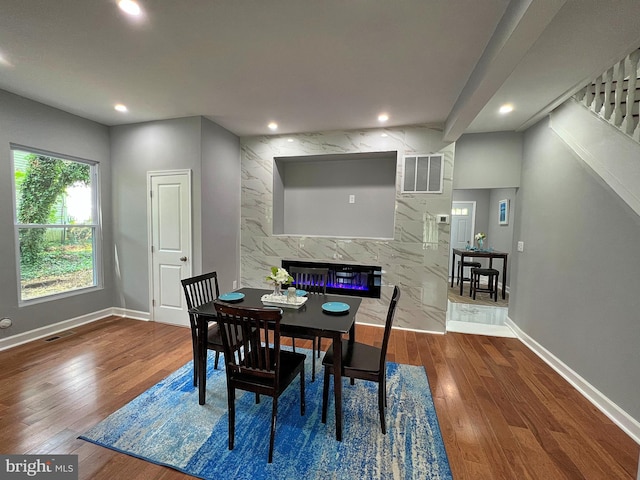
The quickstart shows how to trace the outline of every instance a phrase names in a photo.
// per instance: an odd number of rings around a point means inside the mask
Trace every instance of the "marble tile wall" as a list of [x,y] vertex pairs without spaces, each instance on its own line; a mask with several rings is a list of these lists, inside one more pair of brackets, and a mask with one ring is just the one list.
[[[449,259],[450,225],[436,223],[436,216],[443,213],[450,214],[451,206],[454,145],[442,141],[442,131],[426,127],[405,127],[396,129],[324,132],[283,136],[246,137],[241,139],[242,190],[241,195],[241,285],[249,287],[268,288],[264,279],[271,265],[280,265],[282,258],[312,261],[333,261],[342,263],[375,264],[383,267],[382,299],[364,299],[356,317],[359,323],[383,324],[394,285],[400,286],[402,293],[395,319],[395,326],[425,331],[444,332],[446,325],[448,263]],[[379,151],[398,151],[394,239],[371,239],[272,235],[273,205],[272,201],[274,157],[346,153],[361,153]],[[402,157],[407,154],[426,154],[443,152],[445,161],[443,194],[401,194],[401,173]]]

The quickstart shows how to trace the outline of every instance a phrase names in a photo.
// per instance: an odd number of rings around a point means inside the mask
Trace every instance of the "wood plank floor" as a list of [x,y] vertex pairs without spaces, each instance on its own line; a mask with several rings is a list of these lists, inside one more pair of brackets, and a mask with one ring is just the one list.
[[[427,372],[452,470],[456,480],[501,479],[636,479],[639,446],[516,339],[466,335],[462,334],[432,335],[397,330],[392,335],[387,360],[424,366]],[[73,330],[74,334],[49,342],[38,340],[0,353],[0,452],[19,454],[78,454],[80,479],[154,479],[167,480],[191,478],[181,473],[78,440],[78,436],[191,359],[190,332],[185,328],[111,317]],[[381,329],[358,325],[356,339],[371,344],[379,343]]]

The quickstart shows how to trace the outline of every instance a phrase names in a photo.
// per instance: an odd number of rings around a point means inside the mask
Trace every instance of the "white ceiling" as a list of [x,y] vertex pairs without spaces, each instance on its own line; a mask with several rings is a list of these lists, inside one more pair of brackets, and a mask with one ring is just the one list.
[[[378,127],[377,113],[388,112],[388,126],[426,124],[442,127],[448,140],[456,140],[462,133],[522,129],[538,119],[576,89],[640,45],[640,0],[351,0],[139,0],[145,14],[135,21],[123,14],[113,0],[0,0],[0,88],[107,125],[115,125],[196,115],[203,115],[238,135],[272,134],[266,123],[276,121],[279,125],[278,134]],[[497,108],[504,102],[514,103],[515,111],[507,116],[497,115]],[[130,111],[124,115],[113,110],[114,103],[126,104]]]

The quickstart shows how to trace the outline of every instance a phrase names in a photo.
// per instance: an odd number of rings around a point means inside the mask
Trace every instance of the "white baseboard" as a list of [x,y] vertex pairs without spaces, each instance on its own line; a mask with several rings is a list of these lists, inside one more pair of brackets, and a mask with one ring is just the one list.
[[632,417],[554,355],[518,327],[508,316],[505,323],[515,332],[518,339],[524,343],[527,347],[537,355],[566,380],[575,388],[588,400],[631,437],[636,443],[640,444],[640,423]]
[[150,313],[123,309],[121,308],[108,308],[100,311],[90,313],[78,317],[53,324],[6,338],[0,340],[0,351],[15,347],[35,340],[42,339],[66,330],[86,324],[94,322],[110,316],[119,316],[133,319],[149,321],[150,317]]

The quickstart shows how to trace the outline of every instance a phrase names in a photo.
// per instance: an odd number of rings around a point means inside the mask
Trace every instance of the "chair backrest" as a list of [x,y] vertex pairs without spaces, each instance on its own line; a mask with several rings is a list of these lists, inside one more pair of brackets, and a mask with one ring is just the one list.
[[396,306],[400,297],[400,290],[398,286],[395,286],[391,301],[389,307],[385,324],[385,327],[383,341],[381,349],[380,367],[380,371],[383,372],[386,359],[386,354],[388,346],[391,331],[396,308]]
[[[219,287],[216,271],[204,274],[181,280],[186,299],[188,309],[192,309],[216,299],[219,295]],[[195,329],[195,316],[190,314],[191,327]]]
[[294,284],[296,288],[305,290],[310,293],[317,294],[326,294],[326,289],[328,280],[329,268],[301,267],[291,266],[288,273],[294,278]]
[[253,308],[232,306],[216,299],[215,306],[218,315],[217,321],[221,331],[225,354],[225,362],[228,375],[242,377],[243,383],[254,379],[260,384],[272,389],[278,390],[280,362],[280,323],[282,316],[282,311],[277,308]]

